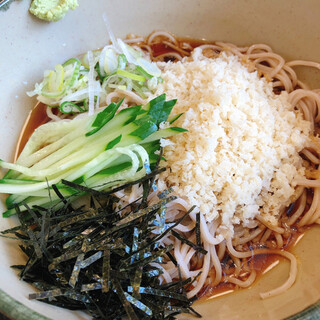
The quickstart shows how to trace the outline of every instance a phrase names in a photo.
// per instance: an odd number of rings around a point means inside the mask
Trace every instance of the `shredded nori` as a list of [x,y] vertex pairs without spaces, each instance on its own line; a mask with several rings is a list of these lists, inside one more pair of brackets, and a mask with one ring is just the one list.
[[[206,254],[199,240],[200,235],[199,216],[196,224],[197,244],[192,243],[179,233],[173,230],[177,225],[183,221],[194,208],[192,208],[178,220],[170,223],[165,222],[166,204],[176,198],[170,195],[171,189],[158,194],[159,202],[149,207],[147,201],[148,195],[155,190],[154,185],[155,176],[164,169],[156,169],[138,181],[131,182],[107,192],[95,190],[69,182],[63,181],[65,185],[89,194],[91,198],[89,208],[83,207],[76,208],[69,198],[64,198],[57,188],[52,187],[62,202],[49,208],[34,207],[30,208],[26,205],[26,211],[22,212],[16,207],[18,217],[21,225],[1,232],[3,237],[15,238],[23,242],[20,248],[28,258],[25,266],[11,266],[20,271],[20,278],[30,283],[41,292],[29,294],[29,299],[37,299],[53,305],[74,310],[87,310],[94,319],[121,319],[125,316],[129,319],[176,319],[176,314],[187,313],[201,317],[191,306],[195,299],[188,299],[186,292],[195,279],[183,279],[179,269],[179,278],[170,283],[160,284],[159,275],[163,273],[161,269],[149,264],[153,262],[162,263],[166,256],[180,269],[172,253],[172,245],[163,248],[159,241],[169,233],[191,246],[199,252]],[[112,193],[126,188],[141,183],[144,189],[143,198],[119,209],[118,200]],[[151,233],[157,228],[158,234]]]
[[202,247],[197,245],[190,241],[186,238],[177,232],[173,230],[172,229],[172,234],[178,239],[182,242],[186,244],[194,249],[198,252],[202,253],[203,254],[207,254],[207,251],[203,248]]
[[196,215],[196,224],[195,228],[196,238],[197,246],[199,246],[200,248],[201,244],[200,227],[200,213],[199,211]]

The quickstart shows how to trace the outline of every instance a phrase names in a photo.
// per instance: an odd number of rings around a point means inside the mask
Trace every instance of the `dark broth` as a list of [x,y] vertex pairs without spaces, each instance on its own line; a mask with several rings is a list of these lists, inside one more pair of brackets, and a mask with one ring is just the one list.
[[[277,266],[279,262],[287,260],[285,258],[276,254],[262,254],[260,255],[256,255],[249,259],[248,258],[250,268],[256,272],[256,277],[253,285],[257,283],[262,276],[267,272],[269,268],[271,269]],[[198,295],[201,300],[205,300],[209,298],[217,297],[225,294],[230,293],[236,290],[242,290],[247,288],[242,288],[231,283],[226,282],[222,282],[215,287],[210,286],[206,286],[202,289]],[[285,243],[284,248],[287,251],[292,252],[295,246],[301,239],[308,228],[304,228],[303,230],[293,231],[290,236]],[[227,274],[226,273],[223,269],[223,274]],[[227,275],[233,275],[232,274]]]
[[38,103],[30,112],[22,129],[17,143],[14,159],[15,162],[22,151],[25,145],[35,130],[37,128],[41,125],[46,123],[50,120],[46,112],[46,106],[42,103]]

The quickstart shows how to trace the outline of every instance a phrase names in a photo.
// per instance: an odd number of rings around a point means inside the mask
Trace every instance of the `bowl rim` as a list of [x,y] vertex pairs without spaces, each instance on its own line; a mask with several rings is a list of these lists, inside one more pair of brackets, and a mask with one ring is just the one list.
[[[0,312],[10,319],[19,320],[50,320],[51,318],[46,317],[39,313],[35,311],[16,300],[0,289]],[[285,319],[286,320],[315,320],[319,319],[320,315],[320,299],[318,302],[308,307],[300,312]]]
[[48,320],[51,318],[48,318],[26,306],[20,302],[13,298],[2,290],[0,288],[0,312],[10,319],[19,320]]

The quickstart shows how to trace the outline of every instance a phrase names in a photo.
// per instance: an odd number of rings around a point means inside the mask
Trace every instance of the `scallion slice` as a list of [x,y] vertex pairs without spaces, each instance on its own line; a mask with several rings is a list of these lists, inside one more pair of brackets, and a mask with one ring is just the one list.
[[125,55],[123,54],[119,54],[118,59],[118,69],[120,69],[124,70],[126,68],[127,64],[127,59]]
[[140,82],[145,82],[146,80],[147,79],[143,76],[138,75],[127,71],[126,70],[118,69],[117,72],[118,75],[134,80]]
[[60,106],[60,111],[65,114],[74,113],[82,113],[86,111],[87,110],[83,107],[81,107],[76,104],[69,101],[64,101]]

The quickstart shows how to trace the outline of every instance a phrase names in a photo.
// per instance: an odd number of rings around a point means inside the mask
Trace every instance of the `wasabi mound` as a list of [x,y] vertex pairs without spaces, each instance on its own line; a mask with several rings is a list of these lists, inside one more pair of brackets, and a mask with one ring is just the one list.
[[76,0],[33,0],[29,10],[32,14],[43,20],[50,21],[57,21],[63,18],[65,15],[69,10],[70,9],[74,10],[78,5],[78,1]]

